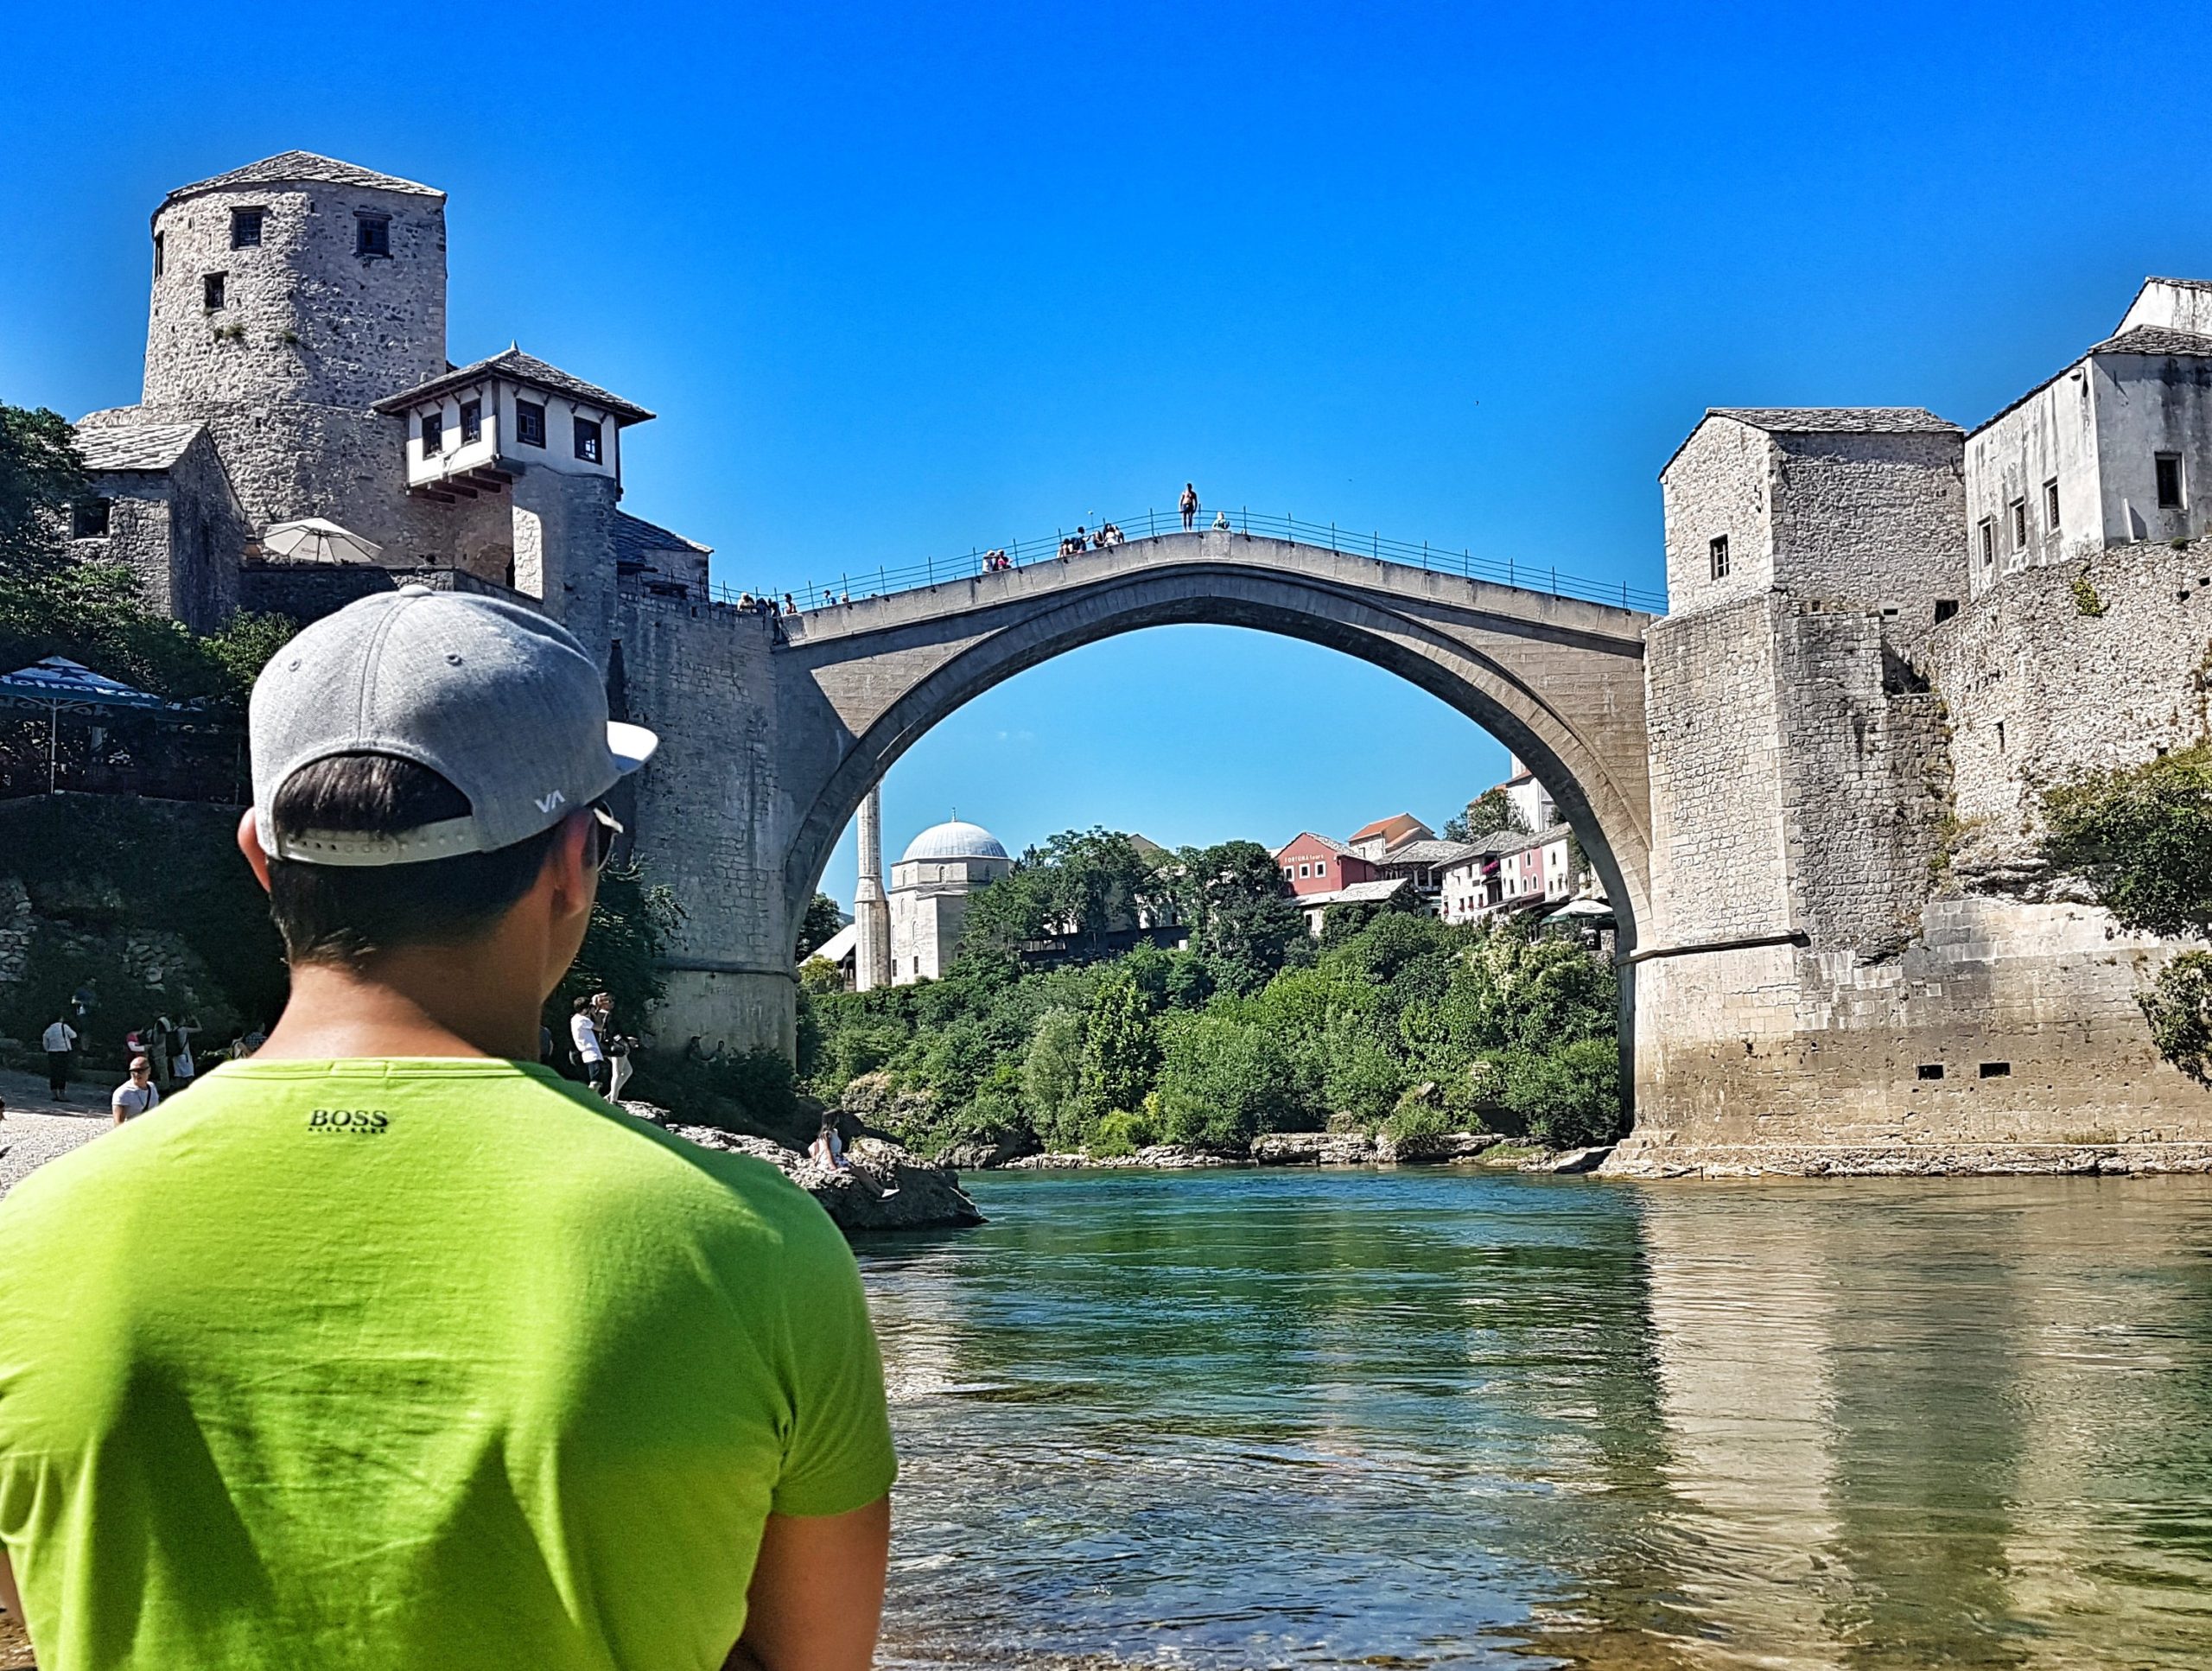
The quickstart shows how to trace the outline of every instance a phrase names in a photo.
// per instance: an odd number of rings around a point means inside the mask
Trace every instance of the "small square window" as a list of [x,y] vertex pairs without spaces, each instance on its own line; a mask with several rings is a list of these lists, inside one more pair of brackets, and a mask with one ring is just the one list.
[[1730,560],[1729,537],[1725,534],[1710,539],[1709,554],[1711,578],[1716,581],[1727,577],[1730,572]]
[[521,444],[542,448],[545,446],[545,410],[542,404],[518,400],[515,408],[516,440]]
[[575,439],[575,454],[578,459],[595,463],[601,462],[601,427],[599,423],[577,417],[574,422]]
[[1944,1069],[1942,1064],[1922,1064],[1917,1066],[1917,1077],[1923,1081],[1941,1081],[1944,1077]]
[[1978,524],[1982,561],[1985,568],[1993,566],[1995,556],[1995,524],[1993,518],[1985,518]]
[[2183,488],[2182,459],[2178,454],[2159,454],[2155,460],[2157,505],[2160,508],[2181,508],[2183,504]]
[[1314,874],[1319,877],[1326,875],[1326,861],[1316,861],[1314,867]]
[[356,218],[357,230],[356,254],[361,257],[388,257],[391,253],[389,215],[358,214]]
[[226,305],[226,273],[217,272],[205,275],[203,281],[203,305],[206,309],[211,311],[223,309]]
[[111,504],[106,499],[89,499],[75,502],[72,506],[72,537],[79,539],[104,538],[109,535]]
[[2027,544],[2028,525],[2025,499],[2022,498],[2012,501],[2010,507],[2012,547],[2016,551],[2024,550]]
[[236,209],[232,212],[230,244],[233,249],[257,247],[262,244],[264,211],[259,208]]
[[426,458],[439,454],[442,450],[442,413],[429,413],[423,416],[421,422],[422,452]]
[[2044,484],[2044,499],[2047,528],[2053,532],[2058,531],[2062,525],[2058,480],[2054,477]]
[[467,445],[474,443],[481,439],[481,403],[480,400],[464,401],[460,406],[459,417],[461,444]]
[[1979,1064],[1979,1077],[1984,1079],[2010,1077],[2012,1071],[2012,1064],[2006,1061],[1986,1061]]
[[1937,599],[1934,606],[1934,620],[1939,624],[1952,619],[1959,613],[1960,600],[1954,599]]
[[154,256],[153,271],[156,277],[162,276],[165,270],[165,233],[156,232],[153,237]]

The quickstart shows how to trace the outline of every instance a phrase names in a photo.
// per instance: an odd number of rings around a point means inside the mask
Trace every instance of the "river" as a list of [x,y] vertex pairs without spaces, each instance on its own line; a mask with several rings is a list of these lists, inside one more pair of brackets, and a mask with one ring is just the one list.
[[870,1242],[861,1260],[883,1342],[903,1458],[885,1662],[893,1666],[1436,1667],[2201,1668],[2212,1662],[2212,1180],[2193,1179],[1637,1184],[1479,1172],[982,1174],[973,1182],[989,1224],[968,1232]]

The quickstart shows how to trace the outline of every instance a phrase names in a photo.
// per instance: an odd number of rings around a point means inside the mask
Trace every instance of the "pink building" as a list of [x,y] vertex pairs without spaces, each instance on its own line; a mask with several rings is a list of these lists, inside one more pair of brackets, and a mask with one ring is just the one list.
[[1287,886],[1298,896],[1334,893],[1376,879],[1376,866],[1344,842],[1309,831],[1301,833],[1274,855]]

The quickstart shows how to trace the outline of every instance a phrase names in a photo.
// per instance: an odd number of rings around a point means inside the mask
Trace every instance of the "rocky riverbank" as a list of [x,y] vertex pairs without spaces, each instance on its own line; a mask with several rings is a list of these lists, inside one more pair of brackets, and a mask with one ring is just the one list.
[[1095,1156],[1081,1152],[1052,1152],[983,1160],[969,1169],[1035,1170],[1203,1170],[1231,1167],[1325,1166],[1337,1167],[1476,1163],[1533,1172],[1570,1173],[1595,1171],[1612,1152],[1610,1147],[1559,1151],[1530,1150],[1496,1134],[1461,1132],[1400,1140],[1357,1133],[1265,1133],[1240,1152],[1226,1152],[1174,1145],[1149,1146],[1123,1156]]
[[1633,1134],[1611,1153],[1599,1169],[1606,1176],[1661,1179],[1793,1177],[2133,1176],[2212,1172],[2212,1143],[2152,1141],[2063,1145],[2028,1143],[1825,1145],[1718,1145],[1676,1143],[1664,1132]]

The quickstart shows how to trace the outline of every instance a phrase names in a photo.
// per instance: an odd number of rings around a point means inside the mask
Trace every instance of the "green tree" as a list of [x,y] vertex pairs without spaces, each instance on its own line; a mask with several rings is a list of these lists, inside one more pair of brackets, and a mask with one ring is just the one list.
[[1443,832],[1444,840],[1474,843],[1494,835],[1530,833],[1524,819],[1503,786],[1497,786],[1484,791],[1466,804],[1462,812],[1447,821]]
[[1050,1147],[1060,1150],[1079,1147],[1084,1139],[1082,1096],[1086,1032],[1084,1016],[1066,1007],[1053,1007],[1040,1016],[1026,1049],[1023,1064],[1023,1095],[1033,1128]]
[[[2165,937],[2212,935],[2212,742],[2202,742],[2135,767],[2090,774],[2044,794],[2043,855],[2056,868],[2085,878],[2098,900],[2126,928]],[[2175,956],[2138,997],[2156,1045],[2171,1062],[2199,1082],[2212,1085],[2212,954],[2191,950]]]
[[1618,1133],[1620,1116],[1618,1045],[1611,1039],[1589,1038],[1571,1042],[1550,1052],[1521,1051],[1508,1057],[1504,1063],[1503,1102],[1522,1117],[1528,1135],[1554,1147],[1575,1147],[1611,1143]]
[[802,964],[817,950],[836,935],[845,925],[846,920],[839,905],[830,896],[817,890],[802,918],[796,946],[795,960]]
[[1137,1110],[1151,1085],[1159,1064],[1159,1048],[1147,1007],[1136,983],[1123,975],[1103,987],[1086,1019],[1081,1089],[1086,1103],[1099,1112]]
[[659,1001],[665,984],[661,965],[669,937],[682,923],[683,913],[670,887],[650,881],[640,865],[610,863],[601,870],[596,896],[580,954],[548,1004],[545,1016],[557,1039],[565,1039],[575,998],[605,991],[613,996],[618,1031],[639,1027],[650,1007]]
[[1209,1013],[1177,1018],[1170,1029],[1160,1073],[1158,1101],[1162,1135],[1171,1142],[1234,1149],[1262,1131],[1280,1129],[1298,1121],[1297,1078],[1287,1052],[1269,1033],[1230,1013]]
[[2056,869],[2086,879],[2101,903],[2127,929],[2167,937],[2205,934],[2212,926],[2212,741],[2170,753],[2139,766],[2094,773],[2048,791],[2044,797],[2044,855]]
[[69,556],[67,516],[71,505],[90,490],[71,424],[47,409],[29,410],[0,403],[0,571],[13,578],[53,573],[67,564]]

